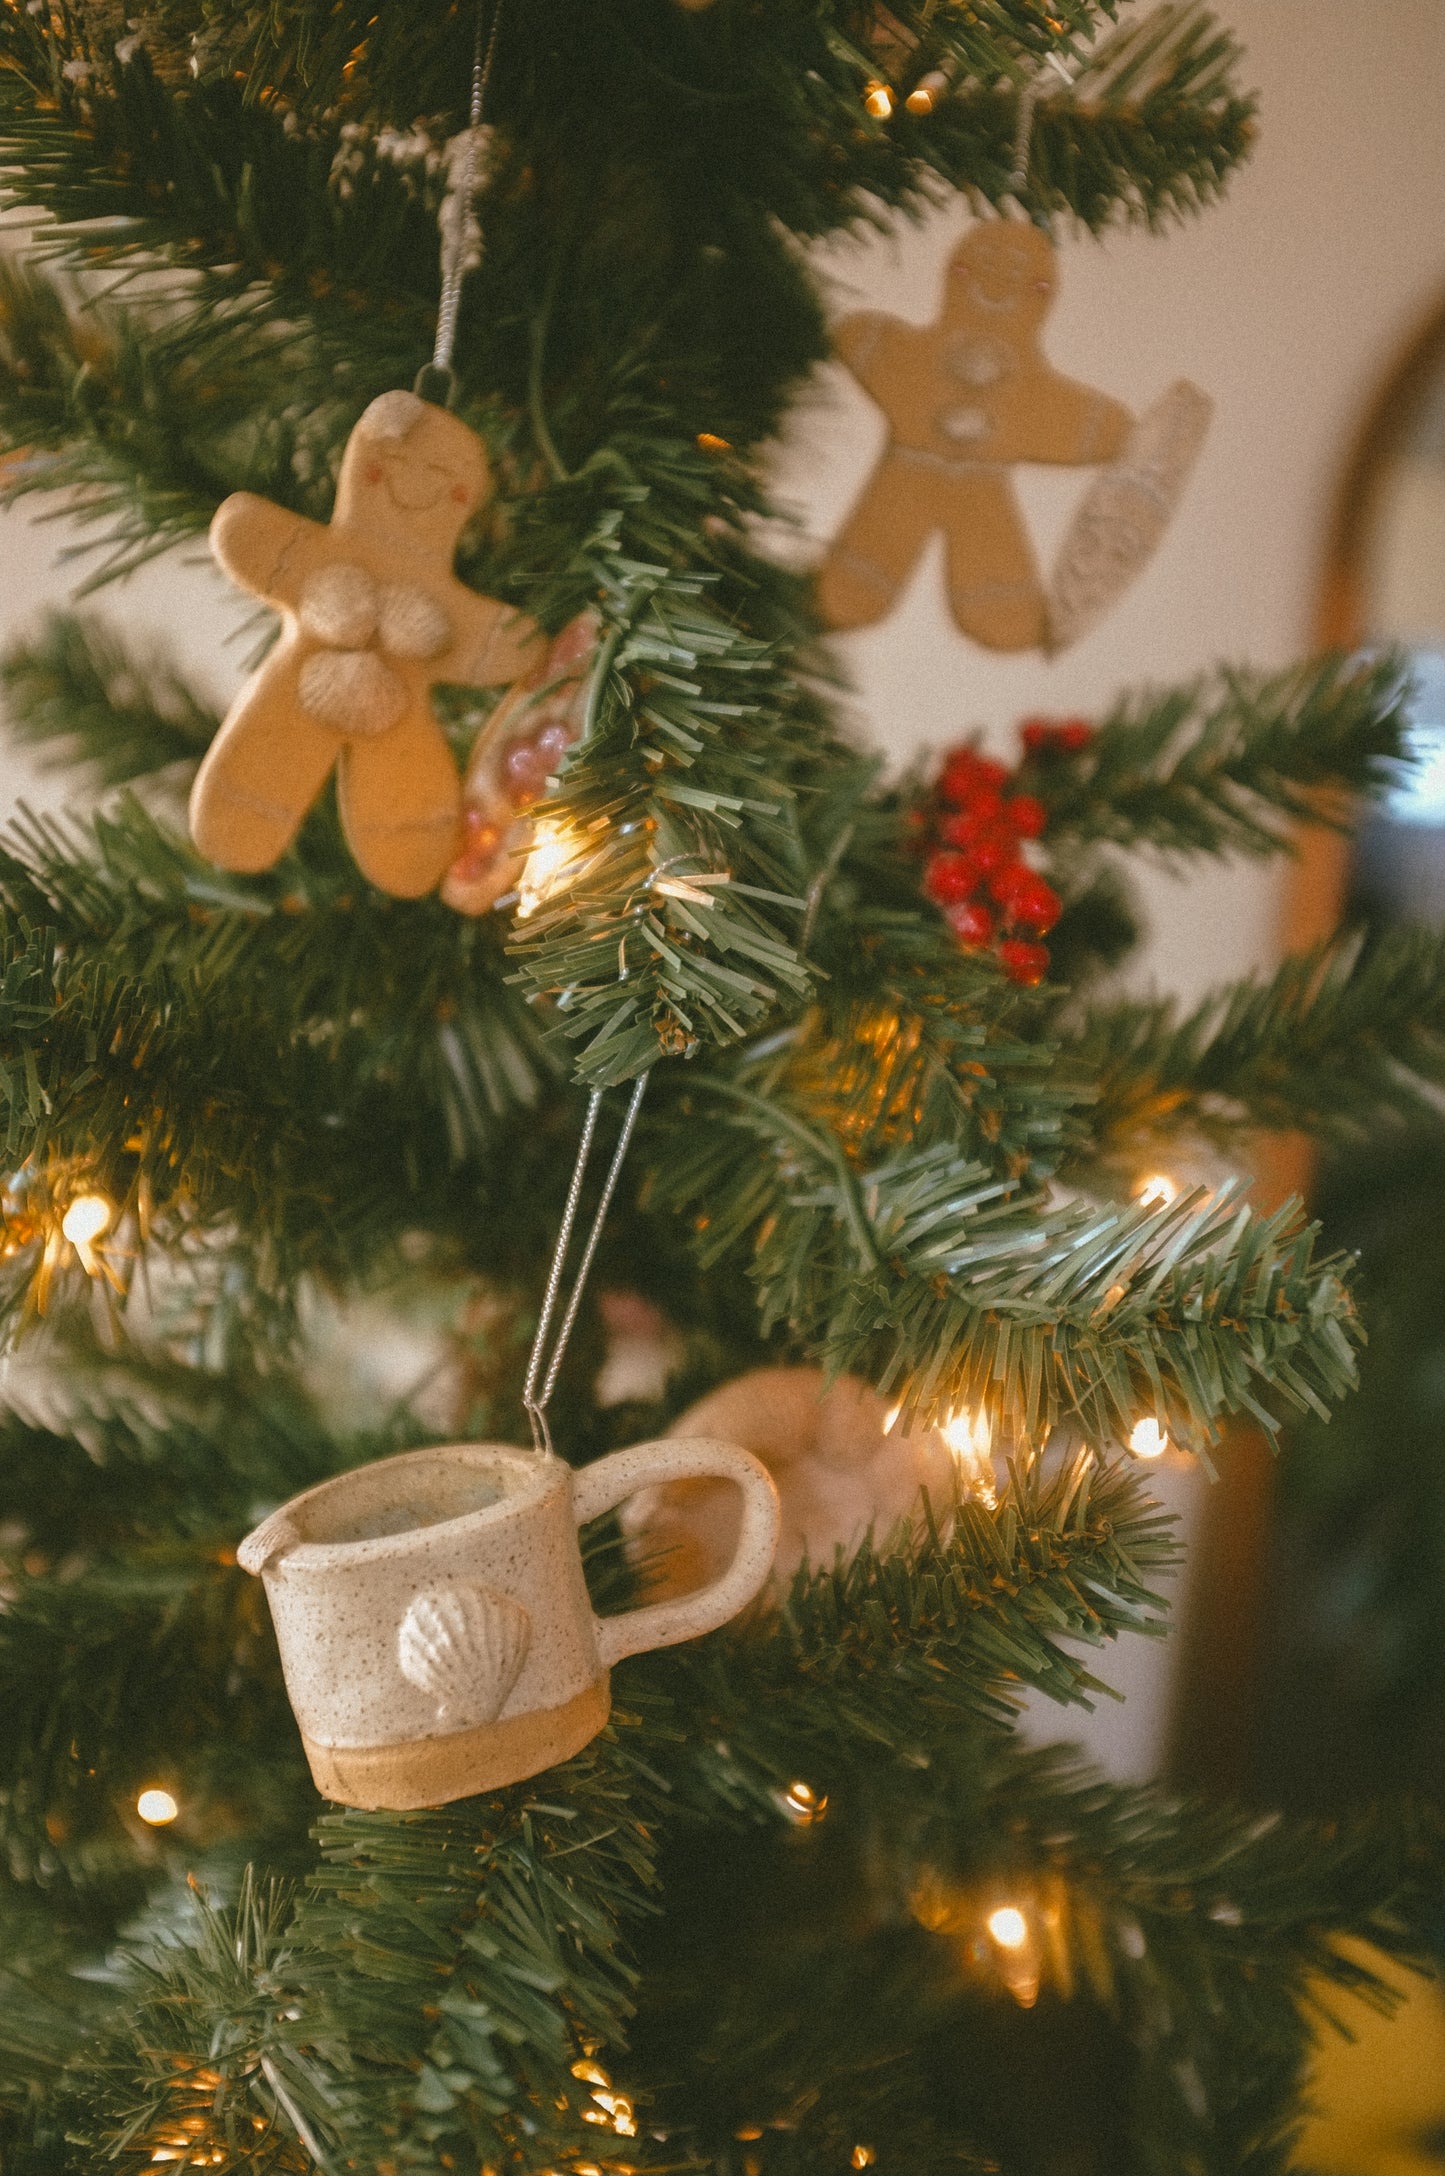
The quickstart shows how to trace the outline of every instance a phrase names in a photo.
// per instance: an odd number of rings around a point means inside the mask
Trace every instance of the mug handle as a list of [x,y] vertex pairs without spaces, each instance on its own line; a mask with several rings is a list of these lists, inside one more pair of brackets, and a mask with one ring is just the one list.
[[737,1446],[714,1438],[661,1439],[623,1449],[577,1471],[573,1477],[573,1509],[579,1526],[614,1507],[637,1490],[674,1480],[723,1479],[739,1487],[744,1501],[738,1546],[726,1571],[693,1593],[606,1617],[593,1617],[600,1660],[605,1669],[629,1655],[670,1645],[710,1631],[738,1614],[762,1587],[770,1572],[780,1529],[780,1502],[771,1476],[759,1460]]

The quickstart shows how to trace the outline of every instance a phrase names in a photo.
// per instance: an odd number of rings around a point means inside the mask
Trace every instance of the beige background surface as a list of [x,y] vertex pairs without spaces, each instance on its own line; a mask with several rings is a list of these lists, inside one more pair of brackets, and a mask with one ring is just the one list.
[[[925,561],[895,618],[838,645],[855,687],[858,727],[900,758],[980,724],[1009,746],[1013,720],[1028,710],[1089,711],[1125,685],[1178,678],[1221,658],[1280,664],[1309,643],[1325,521],[1356,423],[1399,349],[1445,288],[1445,4],[1431,0],[1228,0],[1219,10],[1248,46],[1248,78],[1262,93],[1261,145],[1223,207],[1161,238],[1132,234],[1067,243],[1047,347],[1058,366],[1142,408],[1175,376],[1192,376],[1218,404],[1213,430],[1182,513],[1156,562],[1109,621],[1061,661],[995,658],[958,637],[945,618],[936,556]],[[1237,867],[1148,882],[1155,937],[1141,974],[1189,995],[1269,957],[1278,903],[1278,873]],[[818,539],[837,526],[882,438],[881,418],[838,370],[828,371],[776,454],[777,489]],[[187,554],[104,596],[101,605],[175,641],[199,681],[224,697],[240,671],[239,612],[210,573]],[[841,311],[864,303],[922,321],[933,314],[941,263],[965,216],[952,207],[889,240],[833,246],[821,259]],[[0,641],[66,592],[74,572],[56,563],[67,528],[17,511],[0,518]],[[1112,1673],[1132,1698],[1095,1728],[1097,1746],[1123,1771],[1148,1767],[1167,1690],[1159,1655],[1144,1648]],[[1024,481],[1036,535],[1046,551],[1073,503],[1079,479],[1039,474]],[[0,763],[0,809],[24,795],[54,805],[56,794],[11,753]],[[1178,1475],[1169,1483],[1187,1510],[1195,1484]]]

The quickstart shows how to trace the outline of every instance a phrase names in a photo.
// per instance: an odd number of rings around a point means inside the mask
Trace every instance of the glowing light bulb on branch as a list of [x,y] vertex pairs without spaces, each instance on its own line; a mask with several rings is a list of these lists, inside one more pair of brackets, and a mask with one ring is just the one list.
[[784,1808],[798,1825],[811,1825],[822,1819],[826,1813],[829,1802],[827,1794],[818,1791],[804,1781],[793,1781],[784,1795]]
[[869,114],[876,119],[885,120],[891,116],[893,109],[893,95],[888,86],[880,82],[875,81],[868,86],[864,98],[865,107]]
[[110,1232],[116,1216],[114,1204],[100,1192],[86,1191],[74,1196],[60,1215],[58,1237],[52,1232],[47,1244],[43,1275],[48,1286],[49,1274],[59,1263],[61,1241],[73,1247],[86,1274],[93,1279],[104,1277],[119,1290],[121,1282],[116,1267],[102,1243]]
[[1021,2008],[1031,2008],[1038,1998],[1041,1982],[1041,1957],[1035,1929],[1025,1912],[1016,1905],[1002,1905],[991,1911],[986,1921],[987,1931],[995,1947],[995,1967],[1008,1992]]
[[987,1922],[988,1931],[995,1943],[1005,1950],[1021,1950],[1029,1939],[1028,1923],[1023,1912],[1014,1906],[1002,1906],[990,1913]]
[[1178,1181],[1168,1174],[1158,1173],[1143,1178],[1134,1189],[1134,1197],[1142,1207],[1167,1207],[1177,1199],[1182,1190]]
[[535,826],[533,842],[520,879],[517,913],[518,920],[527,918],[561,889],[578,860],[579,848],[574,835],[563,825],[539,820]]
[[136,1811],[142,1821],[151,1826],[165,1826],[177,1819],[181,1809],[174,1796],[162,1787],[148,1787],[139,1794],[136,1803]]
[[1129,1449],[1136,1457],[1147,1460],[1155,1459],[1163,1455],[1170,1447],[1170,1439],[1157,1420],[1152,1417],[1146,1417],[1138,1422],[1131,1432],[1129,1439]]
[[61,1220],[61,1233],[79,1251],[89,1247],[109,1230],[114,1214],[112,1204],[102,1194],[82,1194],[70,1203]]
[[905,102],[907,109],[914,114],[925,114],[931,111],[937,100],[947,90],[947,80],[941,71],[929,71],[907,95]]
[[961,1482],[965,1489],[985,1505],[992,1506],[997,1500],[990,1458],[992,1437],[990,1419],[985,1411],[964,1409],[950,1417],[939,1430],[957,1466]]

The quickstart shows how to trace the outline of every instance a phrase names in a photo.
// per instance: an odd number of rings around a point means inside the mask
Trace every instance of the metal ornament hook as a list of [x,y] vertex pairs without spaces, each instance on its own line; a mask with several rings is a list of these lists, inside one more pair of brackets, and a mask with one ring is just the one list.
[[494,0],[489,29],[484,39],[485,0],[477,0],[468,127],[463,134],[464,147],[460,176],[454,182],[455,201],[450,210],[444,202],[441,223],[441,285],[433,357],[418,373],[413,389],[421,397],[442,406],[451,406],[457,386],[452,368],[462,291],[467,269],[468,220],[481,183],[484,148],[483,112],[493,67],[504,0]]

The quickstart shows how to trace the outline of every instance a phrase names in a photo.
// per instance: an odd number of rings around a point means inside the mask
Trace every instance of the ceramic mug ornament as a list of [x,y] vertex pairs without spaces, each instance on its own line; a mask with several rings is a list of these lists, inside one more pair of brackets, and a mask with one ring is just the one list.
[[[363,1808],[407,1809],[438,1804],[527,1778],[579,1751],[604,1726],[610,1711],[609,1667],[628,1655],[686,1640],[717,1627],[746,1607],[768,1578],[779,1524],[777,1492],[760,1461],[726,1441],[695,1438],[643,1443],[575,1472],[561,1460],[494,1444],[445,1445],[394,1456],[320,1483],[268,1517],[239,1547],[238,1561],[265,1582],[288,1690],[317,1788],[328,1798]],[[719,1574],[697,1591],[602,1619],[593,1615],[576,1531],[638,1490],[673,1481],[731,1482],[742,1503],[737,1543]]]

